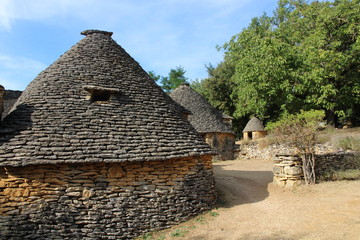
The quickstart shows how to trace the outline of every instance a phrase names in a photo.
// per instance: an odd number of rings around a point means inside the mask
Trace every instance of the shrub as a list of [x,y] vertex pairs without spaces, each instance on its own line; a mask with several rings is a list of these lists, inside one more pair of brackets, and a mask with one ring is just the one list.
[[305,111],[301,110],[299,114],[285,115],[278,121],[267,124],[266,130],[270,131],[275,136],[281,139],[282,142],[290,147],[295,147],[299,152],[302,156],[303,164],[303,171],[306,184],[315,183],[315,168],[314,170],[315,162],[314,155],[315,149],[315,145],[317,142],[317,132],[319,128],[319,122],[323,119],[325,115],[324,111],[319,110],[315,110]]

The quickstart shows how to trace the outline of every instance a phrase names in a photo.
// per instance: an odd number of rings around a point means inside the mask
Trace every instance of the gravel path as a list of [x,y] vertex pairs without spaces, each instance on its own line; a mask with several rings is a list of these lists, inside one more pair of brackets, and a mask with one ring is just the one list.
[[211,217],[207,215],[206,219],[199,224],[199,219],[193,220],[168,230],[169,233],[175,229],[184,228],[189,229],[184,236],[172,236],[168,234],[166,239],[186,239],[227,240],[248,239],[252,240],[293,239],[323,239],[329,240],[333,239],[360,240],[360,181],[342,182],[328,182],[310,186],[303,186],[293,189],[286,189],[277,187],[272,184],[272,162],[260,160],[238,160],[218,162],[214,164],[214,168],[219,196],[219,206],[216,212],[217,217]]

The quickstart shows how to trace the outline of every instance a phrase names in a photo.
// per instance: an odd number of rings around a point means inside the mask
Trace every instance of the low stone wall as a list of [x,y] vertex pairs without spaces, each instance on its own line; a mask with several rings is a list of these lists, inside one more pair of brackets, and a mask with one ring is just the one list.
[[342,152],[336,153],[320,154],[316,155],[315,173],[318,179],[325,180],[331,180],[332,174],[338,171],[343,171],[355,169],[360,169],[360,153]]
[[[239,159],[244,158],[251,158],[271,160],[275,155],[279,155],[286,154],[290,155],[295,153],[297,151],[296,150],[280,144],[272,144],[265,147],[263,147],[261,141],[254,141],[244,144],[240,144],[239,148],[240,150],[238,157]],[[320,144],[316,145],[316,154],[320,154],[325,153],[337,151],[330,143],[326,143],[324,144]]]
[[[356,169],[360,169],[360,153],[338,152],[340,153],[316,154],[315,157],[315,175],[317,180],[332,180],[332,175],[337,171],[343,171]],[[279,186],[290,186],[290,187],[299,185],[303,183],[302,158],[296,155],[292,155],[283,154],[277,155],[273,158],[274,164],[273,169],[274,177],[273,179],[275,184]]]
[[7,167],[0,168],[0,239],[130,239],[148,231],[162,229],[190,218],[213,207],[216,197],[212,167],[211,156],[175,160],[126,163],[95,163],[62,165],[42,165],[13,168]]

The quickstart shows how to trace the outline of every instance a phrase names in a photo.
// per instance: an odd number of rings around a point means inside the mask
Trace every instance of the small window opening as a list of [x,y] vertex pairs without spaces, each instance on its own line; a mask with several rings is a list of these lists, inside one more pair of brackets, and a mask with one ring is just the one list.
[[91,94],[91,101],[94,102],[99,102],[99,101],[103,102],[110,101],[110,99],[111,93],[109,91],[101,90],[93,90]]
[[98,86],[88,85],[86,86],[84,86],[84,89],[88,92],[88,96],[87,94],[86,99],[90,100],[91,102],[104,103],[109,103],[111,99],[111,96],[115,94],[120,94],[120,90],[116,88],[111,88]]

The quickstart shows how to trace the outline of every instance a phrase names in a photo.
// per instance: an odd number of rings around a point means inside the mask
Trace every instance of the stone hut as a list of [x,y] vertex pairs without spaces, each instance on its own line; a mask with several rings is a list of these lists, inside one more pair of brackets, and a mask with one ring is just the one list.
[[2,123],[1,128],[11,129],[0,134],[0,239],[130,239],[150,230],[166,228],[212,208],[216,198],[212,165],[213,150],[205,143],[188,121],[183,118],[183,109],[164,93],[132,57],[111,38],[112,33],[98,30],[87,30],[82,33],[85,37],[35,78],[24,91]]
[[243,140],[250,140],[262,138],[266,136],[267,135],[267,131],[265,131],[263,123],[261,120],[255,117],[252,117],[246,125],[243,131]]
[[13,107],[17,100],[20,96],[22,92],[23,91],[9,90],[5,90],[5,93],[3,97],[3,114],[2,118],[4,118],[10,111],[12,107]]
[[229,160],[234,159],[235,139],[235,135],[231,128],[231,124],[232,118],[218,111],[218,110],[211,106],[209,102],[187,84],[182,84],[172,92],[169,94],[173,99],[182,106],[191,112],[188,118],[190,122],[210,146],[218,151],[220,157],[224,160]]

